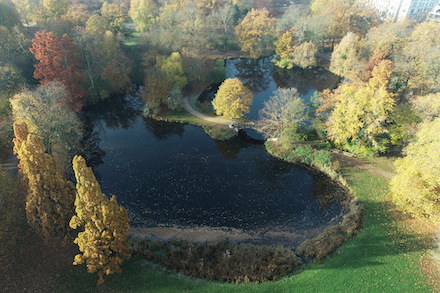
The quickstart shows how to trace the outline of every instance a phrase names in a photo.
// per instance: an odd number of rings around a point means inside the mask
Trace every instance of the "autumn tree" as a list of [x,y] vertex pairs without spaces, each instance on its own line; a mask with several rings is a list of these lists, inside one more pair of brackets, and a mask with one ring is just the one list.
[[363,155],[373,155],[385,151],[389,140],[386,135],[386,120],[393,108],[394,102],[393,95],[387,90],[389,81],[392,71],[392,65],[391,61],[382,61],[373,71],[373,76],[367,84],[359,83],[345,83],[339,87],[334,91],[321,96],[321,107],[316,111],[325,117],[326,109],[330,109],[330,114],[326,119],[325,126],[328,138],[336,144],[336,146],[341,147],[351,152]]
[[330,71],[334,72],[334,73],[347,78],[351,80],[359,80],[361,73],[365,67],[365,64],[362,63],[359,57],[359,53],[361,49],[361,42],[360,38],[356,34],[349,32],[341,41],[335,48],[332,54],[331,58]]
[[276,47],[275,51],[278,57],[278,59],[274,59],[274,61],[275,65],[280,66],[278,67],[290,69],[294,66],[292,61],[294,54],[295,47],[294,43],[294,39],[292,33],[288,31],[286,32],[280,36],[276,42]]
[[251,105],[253,101],[253,97],[252,93],[248,90],[238,78],[229,78],[224,81],[220,86],[218,90],[212,103],[217,115],[224,115],[225,117],[236,118],[243,116],[243,113],[249,113],[249,105]]
[[70,226],[73,230],[83,226],[83,231],[79,233],[75,241],[78,246],[81,253],[75,256],[74,265],[86,263],[89,273],[97,272],[99,277],[98,284],[104,283],[104,276],[117,272],[121,272],[120,266],[124,260],[130,257],[129,250],[129,246],[126,240],[129,227],[129,223],[128,214],[125,208],[118,205],[114,195],[110,200],[101,191],[99,184],[96,179],[91,168],[87,166],[84,158],[77,156],[73,160],[73,167],[77,183],[76,187],[77,191],[75,202],[75,210],[76,214],[71,219]]
[[62,177],[57,167],[55,159],[50,155],[46,153],[41,139],[35,135],[29,133],[26,123],[14,123],[14,152],[19,160],[19,165],[20,171],[23,175],[28,191],[26,202],[26,213],[29,224],[37,231],[42,234],[44,238],[48,240],[54,237],[67,240],[70,232],[69,226],[69,222],[73,214],[73,205],[75,194],[75,190],[73,184]]
[[55,35],[52,32],[40,31],[35,34],[35,38],[32,41],[32,47],[28,48],[39,62],[35,67],[34,78],[40,79],[40,83],[44,85],[52,81],[60,82],[65,86],[70,95],[70,106],[77,111],[81,109],[84,104],[84,97],[87,95],[82,86],[84,79],[81,68],[81,61],[78,48],[68,36],[64,35],[60,38]]
[[149,30],[156,22],[156,14],[155,12],[156,6],[153,0],[130,0],[130,6],[129,15],[132,19],[134,23],[136,30],[140,32],[144,32]]
[[396,161],[396,176],[390,181],[390,189],[394,203],[404,211],[412,215],[426,217],[438,216],[440,211],[438,203],[439,199],[440,181],[440,137],[437,132],[440,128],[440,117],[433,120],[422,123],[414,139],[407,147],[405,157]]
[[270,17],[267,9],[258,10],[252,9],[244,18],[239,24],[236,28],[236,32],[242,51],[249,53],[251,58],[258,58],[263,52],[271,43],[271,38],[275,33],[275,19]]
[[305,42],[295,48],[293,54],[293,60],[292,60],[295,65],[302,68],[307,68],[317,66],[317,62],[316,55],[318,51],[318,48],[315,44],[311,42]]
[[264,103],[264,107],[259,113],[259,121],[260,129],[267,138],[280,137],[284,135],[289,135],[297,132],[299,124],[305,119],[305,106],[303,100],[299,97],[296,88],[280,88],[274,92],[274,94]]
[[52,155],[52,149],[55,144],[62,144],[65,149],[75,149],[75,146],[81,138],[82,130],[82,126],[77,113],[70,109],[68,103],[67,93],[64,86],[54,82],[39,86],[35,91],[25,90],[15,95],[11,100],[13,116],[16,122],[26,122],[30,132],[40,138],[44,146],[44,151]]

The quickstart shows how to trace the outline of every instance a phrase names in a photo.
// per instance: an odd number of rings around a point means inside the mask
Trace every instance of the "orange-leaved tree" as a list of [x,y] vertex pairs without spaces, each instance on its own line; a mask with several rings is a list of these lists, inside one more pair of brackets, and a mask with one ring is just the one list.
[[72,109],[79,111],[84,104],[84,98],[87,94],[83,89],[82,84],[85,80],[83,73],[81,59],[78,48],[70,38],[65,34],[60,38],[52,32],[38,31],[32,41],[32,45],[29,49],[34,56],[40,62],[35,65],[34,77],[40,80],[41,85],[54,81],[62,83],[71,95],[70,102]]
[[121,271],[120,266],[124,260],[130,257],[128,244],[126,240],[129,227],[129,223],[128,214],[125,208],[118,205],[114,195],[110,200],[103,194],[91,168],[86,165],[85,159],[80,156],[75,156],[73,160],[73,167],[77,182],[77,194],[75,202],[75,207],[76,215],[73,216],[70,222],[70,227],[74,229],[83,226],[85,230],[79,233],[75,241],[82,253],[75,256],[74,265],[81,264],[86,262],[89,273],[98,272],[98,284],[104,283],[104,276]]
[[29,134],[27,125],[24,121],[23,123],[14,123],[14,152],[17,156],[19,160],[19,167],[28,190],[26,201],[26,213],[29,224],[47,240],[54,238],[58,238],[67,240],[70,232],[69,226],[69,222],[73,214],[73,206],[75,195],[75,189],[72,183],[64,178],[58,170],[55,159],[44,151],[44,146],[41,139],[33,134]]
[[224,81],[220,86],[218,90],[212,103],[217,115],[223,115],[227,117],[234,118],[238,118],[243,116],[243,112],[248,114],[249,110],[249,105],[251,105],[253,101],[253,95],[251,91],[243,85],[243,83],[237,78],[229,78]]

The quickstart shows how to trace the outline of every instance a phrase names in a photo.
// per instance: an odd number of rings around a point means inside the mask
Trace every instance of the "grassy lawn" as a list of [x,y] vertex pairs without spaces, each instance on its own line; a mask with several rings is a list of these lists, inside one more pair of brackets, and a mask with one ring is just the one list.
[[360,292],[433,292],[420,267],[421,259],[428,252],[431,235],[417,233],[413,225],[406,225],[409,221],[394,211],[388,200],[387,189],[388,181],[381,177],[355,168],[343,167],[342,171],[364,208],[364,220],[363,229],[325,262],[308,264],[303,270],[275,282],[239,284],[241,285],[219,283],[186,277],[176,274],[168,273],[135,256],[123,265],[123,272],[110,277],[101,288],[96,288],[96,275],[86,273],[85,267],[74,267],[71,271],[61,274],[56,292],[180,292],[184,291],[203,292]]
[[183,110],[178,112],[170,112],[161,114],[161,120],[169,122],[187,123],[193,125],[202,127],[207,134],[214,139],[219,140],[226,140],[236,135],[235,131],[227,126],[222,126],[202,119],[191,114]]

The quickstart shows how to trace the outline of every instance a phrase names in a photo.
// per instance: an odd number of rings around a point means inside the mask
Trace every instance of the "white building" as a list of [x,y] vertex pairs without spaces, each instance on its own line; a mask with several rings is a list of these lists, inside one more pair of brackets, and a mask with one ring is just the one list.
[[422,20],[426,19],[427,15],[432,11],[437,4],[439,4],[439,0],[364,0],[377,10],[381,18],[386,19],[392,21],[401,21],[407,19],[418,20]]
[[429,13],[427,20],[432,20],[438,22],[440,22],[440,3],[434,7],[433,11]]

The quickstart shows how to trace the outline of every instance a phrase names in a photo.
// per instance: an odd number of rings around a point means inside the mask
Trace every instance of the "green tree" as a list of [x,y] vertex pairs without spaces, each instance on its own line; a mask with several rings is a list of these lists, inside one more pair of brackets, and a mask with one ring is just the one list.
[[156,7],[155,3],[151,0],[130,0],[130,6],[129,15],[132,19],[134,23],[136,30],[140,32],[144,32],[149,30],[156,22],[156,15],[155,11]]
[[405,157],[396,161],[396,176],[390,181],[390,190],[392,194],[393,202],[404,211],[414,216],[431,217],[438,217],[440,210],[438,205],[440,185],[440,137],[437,132],[440,128],[440,117],[433,120],[422,123],[414,139],[407,147]]
[[73,184],[61,176],[54,158],[45,152],[42,140],[36,136],[29,133],[26,123],[14,123],[14,152],[19,160],[19,167],[22,174],[28,190],[26,201],[26,213],[29,224],[47,240],[49,240],[54,237],[67,240],[70,232],[69,226],[69,222],[73,214],[73,205],[75,194],[75,190]]
[[242,51],[249,53],[251,58],[258,58],[263,52],[267,47],[271,45],[271,39],[275,33],[275,19],[270,17],[267,9],[258,10],[252,9],[244,18],[239,24],[236,28],[236,32]]
[[217,115],[224,115],[225,117],[236,118],[243,116],[243,113],[249,113],[249,105],[251,105],[253,101],[253,97],[252,92],[249,91],[238,78],[229,78],[224,81],[220,86],[218,90],[212,103]]
[[115,195],[109,200],[101,191],[99,184],[96,179],[91,168],[86,166],[85,159],[79,156],[75,156],[73,160],[73,166],[77,183],[76,187],[77,191],[75,202],[75,214],[70,221],[70,227],[76,229],[81,226],[84,227],[84,231],[80,232],[75,240],[81,253],[75,256],[74,266],[86,262],[89,273],[98,272],[98,284],[104,283],[104,276],[117,272],[121,272],[120,266],[124,260],[130,257],[129,250],[129,246],[126,240],[129,227],[129,223],[128,214],[125,208],[118,206]]
[[264,134],[268,138],[280,137],[284,135],[295,136],[299,125],[305,118],[305,106],[303,100],[299,97],[296,88],[283,89],[281,88],[274,92],[270,99],[265,102],[262,110],[260,110],[259,117],[259,121],[260,129]]
[[156,61],[156,68],[161,72],[166,75],[171,85],[175,85],[181,89],[183,89],[187,83],[187,80],[184,74],[182,64],[182,60],[181,56],[179,52],[173,52],[168,58],[162,57],[158,57]]

